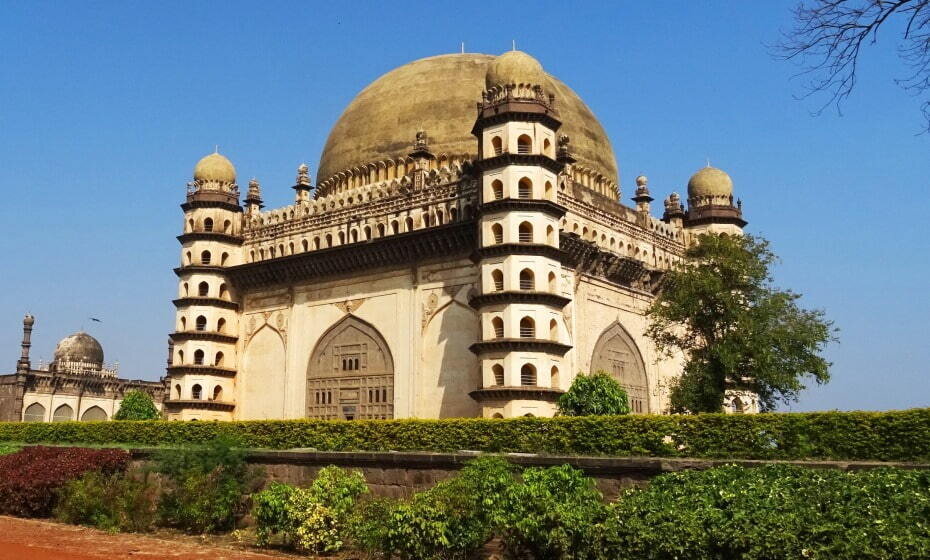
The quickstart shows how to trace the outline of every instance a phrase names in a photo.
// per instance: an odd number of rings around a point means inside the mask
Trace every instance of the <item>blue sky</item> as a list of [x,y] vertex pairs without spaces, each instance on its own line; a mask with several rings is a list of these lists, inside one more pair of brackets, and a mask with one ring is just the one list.
[[859,85],[839,116],[835,110],[811,116],[820,103],[793,99],[801,90],[791,65],[771,59],[766,49],[790,23],[791,2],[676,2],[465,4],[458,2],[353,3],[50,2],[5,0],[0,6],[0,243],[0,370],[12,370],[18,357],[23,312],[37,315],[33,357],[49,359],[57,339],[83,327],[102,341],[109,360],[119,360],[123,376],[155,379],[164,374],[167,336],[172,327],[181,203],[193,164],[217,145],[236,164],[241,180],[259,177],[270,207],[289,204],[296,166],[305,160],[314,171],[329,129],[355,94],[376,77],[413,59],[458,51],[463,40],[468,52],[500,53],[510,48],[511,39],[579,93],[603,123],[615,147],[625,199],[632,194],[636,174],[647,173],[654,196],[684,191],[688,177],[707,160],[731,173],[752,232],[766,236],[782,259],[776,282],[804,294],[803,305],[825,309],[840,329],[840,343],[828,349],[834,381],[804,393],[792,410],[905,408],[930,405],[930,354],[925,317],[930,316],[927,200],[930,136],[920,134],[919,102],[892,82],[905,74],[888,32],[863,58]]

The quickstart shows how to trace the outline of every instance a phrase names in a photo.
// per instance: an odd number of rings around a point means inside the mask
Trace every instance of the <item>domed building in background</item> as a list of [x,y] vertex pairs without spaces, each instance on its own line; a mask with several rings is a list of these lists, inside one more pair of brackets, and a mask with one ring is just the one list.
[[[169,351],[167,417],[177,419],[343,418],[347,419],[552,416],[556,400],[579,372],[607,371],[627,389],[634,413],[661,413],[668,408],[668,383],[681,373],[681,359],[663,359],[644,335],[647,309],[666,271],[681,259],[686,246],[703,231],[740,234],[745,223],[729,175],[711,166],[696,172],[687,184],[687,207],[676,192],[666,197],[662,217],[652,215],[649,180],[638,176],[631,206],[624,203],[613,145],[598,120],[577,94],[526,53],[514,51],[501,55],[459,54],[423,58],[386,73],[359,93],[332,127],[318,165],[315,183],[306,164],[297,169],[293,205],[264,210],[261,185],[253,178],[241,200],[235,166],[218,152],[197,162],[182,208],[184,213],[175,326]],[[755,410],[751,394],[732,401],[735,412]]]
[[104,351],[98,340],[82,330],[62,339],[55,348],[52,361],[33,368],[30,356],[32,333],[36,318],[27,314],[23,320],[22,352],[17,364],[16,373],[0,376],[0,421],[102,421],[111,419],[118,410],[123,397],[130,390],[144,391],[151,395],[157,407],[161,408],[165,393],[163,382],[120,379],[118,375],[118,364],[109,365],[104,362]]

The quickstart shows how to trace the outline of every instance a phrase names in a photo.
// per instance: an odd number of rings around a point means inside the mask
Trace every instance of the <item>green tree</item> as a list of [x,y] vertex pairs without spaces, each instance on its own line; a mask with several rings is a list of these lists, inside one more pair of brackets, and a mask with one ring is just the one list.
[[629,414],[630,410],[628,395],[621,385],[608,374],[602,371],[597,371],[594,375],[587,375],[580,374],[576,377],[568,391],[561,395],[558,400],[559,413],[566,416],[613,415]]
[[146,392],[135,390],[128,391],[122,401],[119,409],[113,417],[114,420],[155,420],[161,418],[161,414],[155,406],[151,396]]
[[826,344],[835,340],[835,330],[821,310],[804,310],[796,304],[801,295],[773,287],[771,269],[777,258],[764,239],[748,235],[736,236],[703,234],[686,250],[684,262],[668,273],[662,290],[649,309],[647,333],[662,353],[683,352],[685,359],[684,373],[671,389],[671,407],[674,412],[720,412],[726,388],[736,387],[756,392],[762,410],[772,410],[777,403],[796,400],[808,377],[821,384],[829,380],[829,363],[820,354]]

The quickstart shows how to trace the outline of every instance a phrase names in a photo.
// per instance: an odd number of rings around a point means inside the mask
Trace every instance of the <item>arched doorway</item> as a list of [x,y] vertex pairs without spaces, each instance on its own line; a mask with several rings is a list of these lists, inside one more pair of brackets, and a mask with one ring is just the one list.
[[631,412],[636,413],[646,413],[650,412],[649,403],[648,383],[643,360],[633,340],[622,326],[618,323],[614,323],[599,338],[594,350],[591,363],[591,372],[603,371],[609,374],[621,384],[629,396]]
[[392,356],[384,339],[374,327],[356,317],[350,315],[340,321],[322,336],[311,356],[308,368],[306,415],[311,418],[344,419],[393,419],[393,404],[394,368]]
[[45,420],[45,415],[46,411],[44,406],[39,403],[33,403],[25,409],[23,417],[23,422],[41,422]]
[[53,417],[53,422],[70,421],[74,419],[74,411],[72,407],[66,404],[63,404],[57,408],[54,412]]

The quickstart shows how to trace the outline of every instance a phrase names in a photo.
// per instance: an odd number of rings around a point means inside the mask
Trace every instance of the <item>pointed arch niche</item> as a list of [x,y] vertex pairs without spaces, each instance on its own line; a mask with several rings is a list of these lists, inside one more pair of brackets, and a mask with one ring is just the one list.
[[614,323],[603,332],[596,343],[591,362],[590,372],[604,371],[608,373],[621,384],[629,396],[631,412],[636,413],[646,413],[650,412],[648,384],[644,363],[636,344],[624,328],[618,323]]
[[269,325],[264,325],[249,339],[242,358],[242,367],[237,377],[237,412],[241,419],[279,419],[285,417],[284,401],[285,373],[285,345],[281,334]]
[[308,365],[306,415],[311,418],[346,419],[393,419],[394,362],[386,341],[373,326],[352,315],[348,315],[333,326],[321,337],[312,354]]

